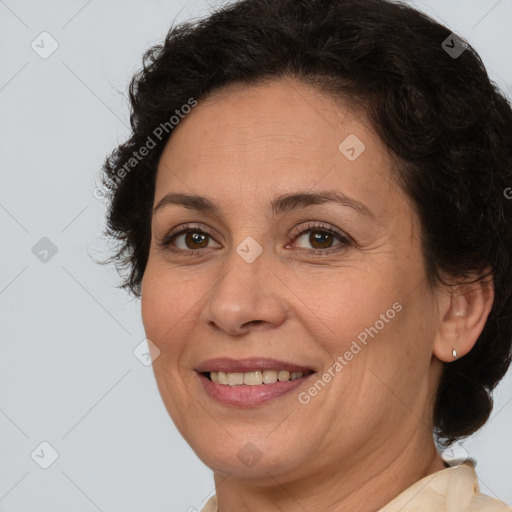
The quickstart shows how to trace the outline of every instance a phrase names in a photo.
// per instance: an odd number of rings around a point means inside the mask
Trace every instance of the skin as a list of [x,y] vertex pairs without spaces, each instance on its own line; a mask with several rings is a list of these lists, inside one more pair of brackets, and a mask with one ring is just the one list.
[[[445,468],[432,440],[432,406],[444,361],[451,362],[454,347],[460,358],[472,348],[485,323],[493,301],[492,286],[458,287],[453,294],[447,286],[431,288],[426,280],[419,239],[419,222],[411,204],[393,179],[391,157],[363,114],[315,89],[288,78],[252,86],[230,86],[202,100],[173,131],[158,165],[154,206],[170,191],[208,196],[222,210],[219,216],[169,204],[158,209],[152,217],[152,243],[142,285],[142,314],[146,335],[161,352],[152,365],[162,399],[175,425],[202,461],[214,471],[219,511],[376,511],[419,479]],[[194,368],[202,361],[216,357],[271,357],[311,367],[320,375],[349,349],[354,339],[397,302],[403,307],[307,405],[299,403],[297,396],[306,386],[257,407],[235,407],[221,404],[208,397]],[[301,208],[273,217],[265,207],[276,196],[295,191],[337,190],[365,204],[375,217],[365,216],[350,207],[329,203]],[[203,242],[179,236],[173,243],[180,255],[158,245],[166,235],[186,223],[197,223],[214,234]],[[309,236],[308,221],[316,221],[347,234],[354,240],[348,246],[335,237],[323,245]],[[367,148],[354,162],[347,159],[337,147],[349,134],[355,134]],[[250,265],[236,252],[237,246],[249,235],[261,245],[262,253]],[[249,467],[236,454],[250,442],[261,458]],[[331,253],[326,255],[310,254],[314,248]],[[203,250],[198,257],[185,251]]]

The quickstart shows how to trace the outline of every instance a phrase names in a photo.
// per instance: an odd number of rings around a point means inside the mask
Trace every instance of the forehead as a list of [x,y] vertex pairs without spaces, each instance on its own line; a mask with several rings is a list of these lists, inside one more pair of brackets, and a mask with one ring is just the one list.
[[[337,149],[341,133],[350,128],[364,138],[375,137],[368,125],[364,112],[333,98],[308,85],[289,79],[282,79],[254,85],[232,84],[215,92],[199,102],[198,106],[177,126],[169,140],[168,148],[173,150],[175,156],[196,158],[229,155],[229,163],[233,161],[235,148],[241,156],[249,152],[256,153],[262,149],[285,154],[287,158],[298,160],[314,152],[328,154]],[[196,152],[192,155],[185,155],[179,151],[185,138],[190,139],[190,135],[194,137]],[[258,156],[262,159],[267,155],[262,153]]]
[[298,82],[285,79],[263,84],[230,86],[216,92],[198,104],[175,128],[164,150],[158,166],[155,199],[155,204],[170,191],[207,194],[218,197],[220,202],[236,207],[239,200],[256,200],[259,196],[277,195],[296,190],[334,189],[361,200],[369,197],[376,210],[393,203],[393,194],[397,194],[397,188],[391,177],[391,161],[389,153],[374,131],[363,113],[311,87]]

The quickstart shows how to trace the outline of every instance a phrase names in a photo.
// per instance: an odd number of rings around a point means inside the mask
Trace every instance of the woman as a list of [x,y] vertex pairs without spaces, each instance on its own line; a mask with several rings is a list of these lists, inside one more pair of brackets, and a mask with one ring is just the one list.
[[481,494],[471,460],[449,467],[437,450],[475,432],[487,421],[492,407],[491,392],[511,364],[512,288],[509,275],[512,252],[512,204],[505,192],[512,182],[512,111],[506,99],[494,88],[475,50],[446,28],[408,6],[384,0],[242,0],[218,10],[203,21],[172,28],[163,44],[146,52],[143,70],[131,81],[132,136],[105,161],[103,180],[111,195],[107,232],[122,243],[113,260],[129,269],[124,285],[141,298],[143,323],[152,349],[154,372],[163,402],[181,434],[214,474],[216,493],[202,511],[267,510],[299,511],[510,511],[505,503]]

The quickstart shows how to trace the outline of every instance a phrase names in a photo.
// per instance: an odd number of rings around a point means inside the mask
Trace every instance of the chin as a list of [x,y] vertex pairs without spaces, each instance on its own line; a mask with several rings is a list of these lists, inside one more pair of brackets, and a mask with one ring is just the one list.
[[[211,451],[211,446],[208,451],[194,450],[196,454],[206,466],[216,472],[228,474],[232,477],[260,479],[271,479],[276,476],[294,472],[299,468],[306,468],[306,458],[298,446],[293,449],[281,450],[276,449],[278,445],[283,446],[281,442],[274,444],[266,442],[267,448],[259,449],[256,444],[250,441],[230,442],[217,451]],[[297,454],[301,454],[299,461]]]

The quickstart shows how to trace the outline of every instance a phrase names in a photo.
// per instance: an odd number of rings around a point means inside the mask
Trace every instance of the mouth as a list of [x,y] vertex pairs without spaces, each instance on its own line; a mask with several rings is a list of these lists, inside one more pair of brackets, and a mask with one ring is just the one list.
[[266,369],[264,370],[258,370],[247,372],[226,372],[222,371],[200,372],[204,377],[216,384],[231,386],[247,386],[270,385],[279,382],[288,382],[298,380],[310,375],[315,372],[309,370],[303,371],[295,371]]
[[288,394],[293,390],[307,381],[316,373],[312,368],[267,358],[253,358],[241,360],[235,360],[228,358],[220,358],[207,361],[199,365],[196,369],[204,389],[209,397],[222,404],[240,407],[253,407]]

